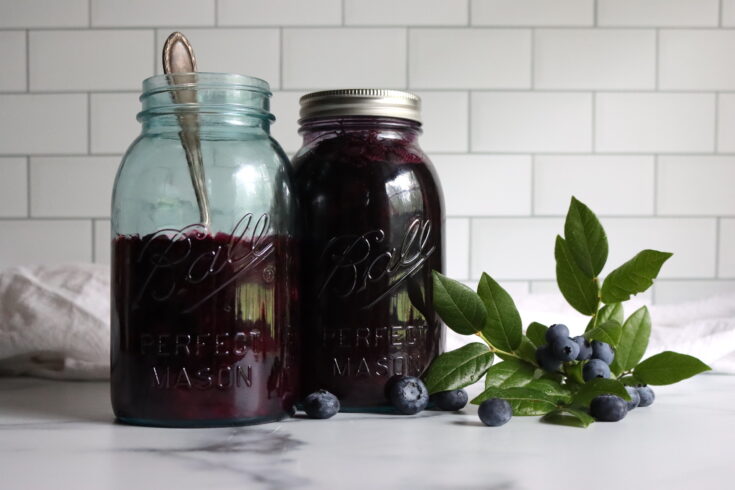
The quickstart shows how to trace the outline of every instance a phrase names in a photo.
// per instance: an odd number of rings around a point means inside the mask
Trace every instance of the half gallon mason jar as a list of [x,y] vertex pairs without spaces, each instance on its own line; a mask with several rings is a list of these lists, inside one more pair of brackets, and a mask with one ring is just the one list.
[[419,98],[411,93],[385,90],[355,89],[311,93],[301,99],[301,130],[303,145],[294,158],[296,194],[300,202],[300,234],[302,270],[303,393],[325,388],[338,396],[345,411],[381,411],[389,409],[385,395],[385,383],[394,375],[420,376],[443,349],[443,329],[433,308],[432,270],[443,271],[443,196],[431,163],[417,143],[421,132]]
[[294,206],[290,165],[280,146],[270,137],[269,86],[264,80],[233,74],[198,73],[186,75],[159,75],[143,81],[142,110],[138,116],[143,130],[124,156],[115,183],[112,204],[112,325],[111,354],[112,402],[116,417],[126,423],[167,426],[208,426],[259,423],[282,418],[293,405],[296,387],[295,341],[292,309],[297,293],[294,272]]

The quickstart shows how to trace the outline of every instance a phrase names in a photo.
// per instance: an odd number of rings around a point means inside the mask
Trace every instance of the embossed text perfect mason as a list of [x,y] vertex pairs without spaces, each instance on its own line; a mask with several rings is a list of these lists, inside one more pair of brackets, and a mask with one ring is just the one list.
[[384,394],[385,384],[392,375],[421,375],[443,348],[443,330],[433,307],[432,270],[443,270],[443,206],[441,190],[431,163],[418,145],[420,126],[419,98],[412,94],[389,90],[351,89],[312,93],[301,98],[301,130],[305,142],[293,159],[296,193],[300,203],[299,237],[302,269],[301,305],[303,332],[303,393],[325,388],[339,397],[344,411],[381,411],[390,409]]

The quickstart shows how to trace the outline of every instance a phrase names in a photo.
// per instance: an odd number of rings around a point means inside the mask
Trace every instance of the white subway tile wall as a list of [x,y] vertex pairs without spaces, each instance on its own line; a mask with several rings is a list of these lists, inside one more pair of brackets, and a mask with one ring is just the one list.
[[415,90],[423,99],[425,132],[421,144],[435,162],[446,200],[447,273],[471,284],[486,270],[514,293],[554,291],[553,239],[561,230],[570,195],[576,195],[601,215],[611,240],[610,264],[620,263],[644,246],[675,252],[649,297],[665,304],[735,290],[735,130],[735,66],[730,55],[735,49],[735,0],[223,0],[131,0],[0,0],[0,228],[0,267],[37,262],[109,262],[109,203],[112,181],[121,155],[139,131],[137,98],[141,79],[161,71],[158,51],[170,30],[183,30],[193,42],[201,70],[239,72],[266,78],[273,89],[274,135],[290,155],[298,149],[298,97],[311,90],[351,86],[368,86]]

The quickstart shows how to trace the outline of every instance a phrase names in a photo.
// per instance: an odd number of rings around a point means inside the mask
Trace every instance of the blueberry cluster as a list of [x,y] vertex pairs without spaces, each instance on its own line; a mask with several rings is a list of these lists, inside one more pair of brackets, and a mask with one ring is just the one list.
[[611,374],[609,366],[614,358],[613,348],[609,344],[599,341],[590,341],[581,335],[570,339],[568,328],[562,324],[555,324],[548,329],[545,335],[547,344],[538,348],[536,352],[536,358],[541,368],[549,372],[560,372],[563,363],[574,361],[584,362],[582,373],[583,379],[587,381],[596,378],[609,378]]
[[590,407],[590,413],[597,421],[615,422],[621,420],[626,416],[628,412],[638,407],[646,407],[651,405],[655,399],[655,395],[653,391],[649,386],[643,385],[639,386],[627,386],[626,390],[630,396],[631,400],[626,401],[616,395],[606,394],[595,397],[592,401]]

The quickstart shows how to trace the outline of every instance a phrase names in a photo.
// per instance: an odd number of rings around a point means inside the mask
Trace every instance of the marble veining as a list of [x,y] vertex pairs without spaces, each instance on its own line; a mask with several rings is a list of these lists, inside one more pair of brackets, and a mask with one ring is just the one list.
[[594,478],[595,490],[651,488],[682,489],[728,488],[735,444],[735,376],[705,375],[674,386],[658,388],[655,406],[634,411],[618,424],[596,424],[586,430],[540,423],[537,417],[516,418],[500,429],[485,428],[478,422],[474,406],[459,413],[426,412],[414,417],[370,414],[342,414],[323,422],[299,417],[272,424],[248,427],[199,429],[166,429],[135,427],[114,423],[109,404],[109,384],[97,382],[64,382],[22,378],[0,378],[0,489],[72,488],[77,489],[169,488],[186,489],[278,489],[387,488],[524,490],[529,489],[589,489]]

